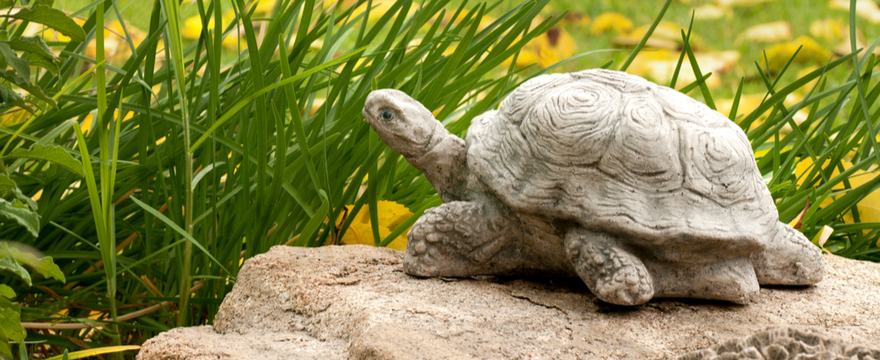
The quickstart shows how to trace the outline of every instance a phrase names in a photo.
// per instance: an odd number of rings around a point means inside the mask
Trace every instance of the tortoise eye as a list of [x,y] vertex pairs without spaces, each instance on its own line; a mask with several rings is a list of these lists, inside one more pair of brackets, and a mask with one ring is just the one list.
[[382,111],[380,116],[385,122],[390,121],[393,119],[394,115],[392,111],[388,109],[386,109]]

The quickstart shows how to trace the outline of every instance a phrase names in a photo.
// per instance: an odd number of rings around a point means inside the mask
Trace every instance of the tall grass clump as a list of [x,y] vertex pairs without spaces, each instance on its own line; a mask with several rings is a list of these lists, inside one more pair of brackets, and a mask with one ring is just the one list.
[[[0,143],[9,146],[0,156],[4,170],[0,190],[4,201],[33,213],[26,222],[0,216],[0,239],[26,243],[54,259],[67,280],[39,279],[28,287],[11,277],[3,281],[18,294],[28,341],[46,357],[71,349],[139,343],[171,327],[211,323],[223,297],[231,290],[243,261],[276,245],[319,246],[339,243],[360,211],[369,211],[371,231],[360,236],[376,246],[386,246],[407,230],[424,211],[441,203],[430,182],[378,139],[360,116],[364,100],[373,88],[398,88],[422,102],[453,134],[464,136],[472,117],[492,108],[525,79],[549,70],[517,69],[515,58],[523,45],[552,28],[561,18],[538,16],[549,0],[529,1],[521,4],[399,0],[381,10],[373,0],[360,0],[348,6],[304,0],[277,0],[268,17],[256,17],[256,4],[241,0],[184,2],[155,0],[149,18],[149,35],[139,44],[131,40],[115,0],[95,1],[82,10],[84,38],[48,42],[60,55],[58,71],[34,71],[29,78],[57,102],[26,113],[16,104],[0,104],[2,115],[18,114],[18,120],[0,128]],[[783,221],[791,221],[818,244],[842,256],[880,261],[877,243],[880,224],[860,222],[860,202],[880,187],[876,97],[880,96],[872,49],[858,50],[788,84],[779,84],[780,72],[755,64],[768,95],[752,113],[739,114],[735,104],[729,116],[746,130]],[[100,47],[93,58],[86,55],[89,40],[104,36],[98,29],[114,17],[121,23],[131,54],[120,67],[108,64]],[[388,234],[379,233],[379,200],[397,201],[413,213]],[[682,88],[713,107],[714,101],[688,43],[687,30],[679,64],[689,60],[699,80]],[[181,6],[196,6],[203,28],[197,40],[184,42],[181,32]],[[784,106],[783,99],[797,90],[808,93],[798,105]],[[223,40],[234,36],[242,39],[234,53],[223,48]],[[849,78],[828,78],[831,69],[851,69]],[[26,23],[12,21],[8,27],[18,33]],[[231,23],[222,19],[230,8],[235,16]],[[643,48],[643,40],[623,67]]]
[[[319,246],[337,242],[353,218],[365,206],[374,210],[379,199],[394,199],[414,212],[395,233],[381,238],[375,230],[371,242],[383,246],[412,224],[424,210],[440,203],[430,184],[373,135],[360,115],[365,97],[374,88],[398,88],[415,96],[461,134],[471,117],[498,104],[518,83],[515,73],[494,77],[526,42],[550,29],[559,19],[536,17],[548,1],[530,1],[502,10],[503,2],[450,4],[449,0],[397,1],[379,11],[372,0],[360,0],[348,7],[305,0],[277,0],[269,18],[255,18],[256,3],[197,0],[192,6],[173,1],[154,1],[148,37],[138,44],[130,39],[114,0],[96,1],[82,10],[86,38],[48,42],[61,53],[59,72],[37,71],[31,79],[56,98],[57,108],[48,107],[2,129],[0,141],[11,143],[10,152],[49,148],[61,154],[58,159],[34,156],[4,166],[12,187],[3,197],[20,196],[36,200],[33,211],[39,220],[38,236],[14,221],[1,220],[0,238],[29,244],[52,257],[66,276],[67,284],[51,279],[35,281],[33,288],[8,282],[28,305],[21,314],[30,341],[42,341],[32,349],[57,355],[61,350],[138,343],[170,327],[210,323],[223,297],[232,288],[242,261],[276,245]],[[122,24],[132,55],[119,67],[104,60],[101,25],[115,18]],[[210,24],[195,41],[185,42],[181,35],[180,5],[197,7],[202,24]],[[241,35],[240,52],[232,54],[221,47],[224,37]],[[91,38],[99,43],[95,58],[85,56]],[[221,22],[222,14],[231,8],[236,16],[232,23]],[[488,11],[503,14],[492,22],[481,22]],[[5,104],[2,113],[17,112]],[[13,31],[27,24],[10,24]]]

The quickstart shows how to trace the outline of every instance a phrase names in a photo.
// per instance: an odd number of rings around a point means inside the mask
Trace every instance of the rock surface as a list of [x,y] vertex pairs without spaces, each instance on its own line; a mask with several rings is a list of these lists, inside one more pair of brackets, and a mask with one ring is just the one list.
[[588,359],[659,359],[672,358],[749,335],[774,326],[791,325],[804,331],[818,331],[845,344],[874,344],[880,337],[880,265],[825,255],[826,279],[812,287],[765,287],[746,305],[700,300],[656,299],[637,307],[618,307],[599,302],[579,279],[536,279],[487,277],[475,279],[419,279],[402,273],[403,253],[394,250],[360,246],[309,248],[278,247],[245,263],[232,292],[225,299],[215,319],[215,325],[171,330],[147,341],[137,359]]
[[679,360],[707,360],[740,359],[757,359],[804,360],[811,359],[834,360],[873,360],[880,359],[880,349],[872,349],[862,344],[846,344],[839,339],[816,331],[806,330],[784,327],[780,327],[758,332],[745,338],[733,339],[706,349],[690,353],[679,358]]

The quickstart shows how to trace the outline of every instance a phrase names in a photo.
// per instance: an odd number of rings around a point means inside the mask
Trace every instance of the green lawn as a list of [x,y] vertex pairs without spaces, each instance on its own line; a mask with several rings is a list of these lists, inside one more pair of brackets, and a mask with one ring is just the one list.
[[[830,9],[828,0],[778,0],[753,6],[728,9],[725,15],[717,19],[695,19],[693,25],[693,32],[702,47],[695,49],[700,60],[700,52],[732,50],[739,51],[740,58],[728,73],[712,75],[721,77],[722,86],[712,91],[716,97],[729,98],[734,95],[740,78],[746,78],[744,94],[765,92],[765,87],[761,84],[755,63],[765,66],[763,52],[775,44],[737,40],[745,30],[756,25],[785,20],[791,25],[791,41],[801,36],[811,36],[810,26],[814,21],[828,19],[837,20],[845,26],[848,22],[848,11]],[[635,27],[652,23],[664,1],[585,1],[559,0],[550,2],[555,11],[569,10],[571,14],[584,14],[593,18],[605,12],[617,12],[632,20]],[[598,49],[613,48],[612,40],[616,35],[607,33],[594,35],[582,26],[574,25],[562,25],[576,40],[578,46],[577,53]],[[711,0],[691,0],[687,1],[674,1],[664,17],[664,21],[673,23],[687,29],[694,8],[715,3]],[[617,68],[630,52],[624,51],[611,55],[603,54],[588,57],[565,67],[566,72],[600,66],[611,58],[616,60],[612,68]],[[880,34],[880,24],[873,24],[859,17],[857,21],[857,29],[864,34],[868,44]],[[793,64],[779,84],[784,84],[796,78],[797,73],[807,67],[814,68],[820,65],[814,61],[803,64]],[[830,50],[840,45],[840,41],[813,37],[819,44]],[[852,67],[840,69],[833,77],[840,80]],[[698,96],[698,90],[690,94]],[[771,66],[772,71],[779,71]]]
[[[811,35],[810,26],[815,21],[831,19],[843,25],[842,37],[848,37],[846,26],[849,21],[847,11],[831,9],[827,0],[776,0],[749,6],[735,7],[723,7],[724,15],[716,19],[695,19],[693,25],[694,45],[698,60],[702,61],[701,53],[716,51],[736,51],[741,55],[729,71],[712,74],[721,80],[721,85],[712,91],[716,97],[729,98],[733,96],[740,79],[745,78],[744,94],[763,93],[766,88],[761,84],[755,63],[765,66],[763,52],[775,44],[739,40],[744,31],[752,26],[779,21],[790,23],[792,36],[788,41],[804,36],[812,37],[825,49],[831,50],[842,44],[840,39],[828,39]],[[632,21],[634,28],[650,24],[662,7],[664,1],[625,1],[607,0],[595,1],[553,0],[543,13],[547,15],[559,14],[567,10],[571,20],[562,22],[561,28],[572,36],[576,45],[572,52],[576,54],[595,50],[616,48],[611,40],[620,35],[613,32],[591,34],[589,27],[600,14],[611,12],[621,14]],[[117,5],[127,24],[142,29],[147,29],[152,2],[140,0],[120,0]],[[560,68],[555,71],[573,71],[597,67],[611,60],[616,62],[610,67],[617,69],[630,52],[625,48],[617,52],[603,52],[581,58]],[[675,0],[664,17],[665,21],[687,29],[694,8],[717,4],[712,0]],[[859,16],[857,26],[868,44],[880,34],[880,24],[874,24]],[[794,63],[779,84],[790,82],[802,70],[819,66],[819,61]],[[94,2],[90,0],[68,0],[56,4],[65,10],[75,11]],[[198,15],[198,11],[193,1],[185,1],[182,7],[182,18]],[[506,9],[519,3],[514,0],[499,5],[490,15],[499,15]],[[839,78],[849,70],[841,67],[832,77]],[[231,1],[223,0],[224,8],[231,9]],[[691,95],[699,98],[699,92],[695,91]],[[771,65],[771,71],[779,71]],[[798,57],[806,58],[803,53]]]

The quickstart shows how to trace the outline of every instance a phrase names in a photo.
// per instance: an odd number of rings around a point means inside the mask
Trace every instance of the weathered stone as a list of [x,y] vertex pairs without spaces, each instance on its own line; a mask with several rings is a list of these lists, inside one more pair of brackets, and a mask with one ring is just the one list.
[[309,249],[279,246],[246,262],[231,293],[226,297],[213,326],[170,330],[146,342],[137,359],[516,359],[667,359],[753,334],[773,326],[790,325],[824,332],[846,344],[871,344],[880,338],[880,264],[856,261],[825,254],[825,279],[817,285],[806,287],[764,287],[745,305],[697,299],[655,299],[641,306],[619,307],[598,301],[578,278],[547,278],[482,277],[477,279],[417,278],[403,273],[403,252],[364,246],[333,246]]
[[732,339],[709,348],[684,355],[678,360],[720,360],[724,359],[789,360],[804,360],[811,359],[834,360],[873,360],[880,359],[880,348],[873,348],[860,344],[848,344],[840,339],[815,330],[786,327],[780,327],[758,332],[747,337],[738,339]]
[[561,274],[580,276],[597,298],[617,305],[638,305],[656,297],[687,297],[745,302],[758,293],[759,285],[810,285],[822,280],[822,253],[799,232],[779,221],[775,204],[756,165],[749,140],[740,127],[721,114],[679,92],[621,72],[596,69],[567,74],[542,75],[526,81],[508,96],[497,111],[489,111],[473,119],[465,141],[449,133],[427,108],[401,91],[390,89],[373,91],[366,100],[362,115],[383,141],[426,175],[445,203],[424,213],[409,233],[404,272],[421,277],[490,275]]

